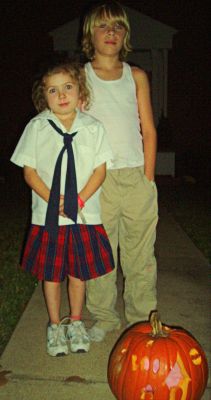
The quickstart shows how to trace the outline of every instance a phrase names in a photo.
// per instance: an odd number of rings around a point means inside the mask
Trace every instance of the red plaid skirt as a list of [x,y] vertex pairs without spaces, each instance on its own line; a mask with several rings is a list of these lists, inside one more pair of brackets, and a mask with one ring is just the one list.
[[110,272],[114,269],[114,262],[111,247],[103,225],[84,225],[76,224],[74,225],[60,226],[58,233],[57,240],[52,239],[44,226],[31,225],[30,230],[24,251],[21,263],[22,269],[30,272],[40,280],[59,282],[63,281],[67,275],[72,276],[84,281],[90,279],[97,278]]

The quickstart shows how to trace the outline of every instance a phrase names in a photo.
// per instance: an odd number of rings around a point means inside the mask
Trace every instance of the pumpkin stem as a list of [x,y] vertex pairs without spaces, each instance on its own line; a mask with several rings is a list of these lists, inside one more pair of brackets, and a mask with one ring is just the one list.
[[163,329],[159,313],[157,312],[159,311],[153,311],[150,316],[150,323],[152,327],[152,336],[155,337],[167,337],[168,335]]

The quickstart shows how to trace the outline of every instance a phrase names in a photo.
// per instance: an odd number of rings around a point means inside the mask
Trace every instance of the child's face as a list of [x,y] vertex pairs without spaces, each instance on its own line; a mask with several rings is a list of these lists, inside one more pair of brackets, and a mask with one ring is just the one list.
[[93,45],[95,49],[95,55],[99,53],[103,55],[114,55],[119,54],[122,48],[124,40],[126,34],[126,30],[124,26],[116,21],[111,19],[105,19],[101,20],[94,26],[92,39]]
[[57,117],[61,120],[71,118],[74,114],[79,102],[79,88],[77,83],[71,78],[70,74],[63,72],[59,72],[47,77],[44,79],[45,83],[45,95],[48,106],[50,110],[54,112]]

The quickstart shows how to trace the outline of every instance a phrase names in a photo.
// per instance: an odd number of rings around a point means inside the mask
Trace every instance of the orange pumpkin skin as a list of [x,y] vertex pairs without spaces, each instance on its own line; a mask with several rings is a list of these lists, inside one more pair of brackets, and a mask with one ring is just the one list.
[[166,337],[152,336],[152,327],[150,323],[139,323],[127,330],[116,344],[110,356],[108,366],[108,381],[112,392],[117,400],[200,400],[206,387],[208,378],[208,364],[204,353],[198,342],[185,330],[181,328],[171,328],[163,325],[162,330],[167,335]]

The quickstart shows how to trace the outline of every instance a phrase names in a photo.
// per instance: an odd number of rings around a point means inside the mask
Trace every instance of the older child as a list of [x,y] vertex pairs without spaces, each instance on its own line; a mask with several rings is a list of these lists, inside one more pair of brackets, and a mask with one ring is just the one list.
[[[155,231],[158,218],[157,201],[157,192],[154,180],[154,175],[156,152],[156,135],[150,98],[150,91],[146,73],[138,67],[131,67],[123,61],[130,50],[130,28],[127,16],[120,4],[114,1],[105,2],[91,10],[85,19],[82,44],[84,53],[90,61],[85,66],[85,70],[88,81],[93,91],[93,101],[88,113],[103,122],[114,156],[114,162],[107,174],[101,196],[102,220],[110,240],[116,265],[117,267],[117,249],[119,244],[121,264],[125,280],[124,289],[125,314],[128,325],[141,320],[147,320],[151,310],[156,309],[156,262],[154,254]],[[107,332],[120,327],[120,319],[115,309],[117,294],[115,269],[112,273],[99,279],[88,282],[87,287],[87,306],[97,322],[90,330],[90,336],[92,340],[101,341]],[[104,297],[105,290],[108,295]]]
[[[102,124],[92,117],[80,112],[77,107],[81,101],[88,106],[89,100],[89,92],[86,86],[84,74],[80,68],[68,60],[59,60],[46,68],[33,86],[33,99],[35,107],[40,113],[32,119],[26,127],[12,156],[11,161],[24,168],[24,178],[32,190],[32,222],[22,261],[22,268],[36,276],[39,280],[44,281],[44,292],[49,318],[49,322],[47,330],[47,353],[52,356],[68,355],[68,347],[66,339],[70,339],[70,352],[87,352],[91,344],[81,317],[85,291],[85,281],[95,278],[108,273],[114,268],[112,254],[108,239],[101,222],[99,201],[100,187],[106,176],[106,164],[112,156]],[[69,280],[68,291],[71,314],[67,332],[64,325],[60,323],[60,307],[61,295],[60,283],[66,276]]]

